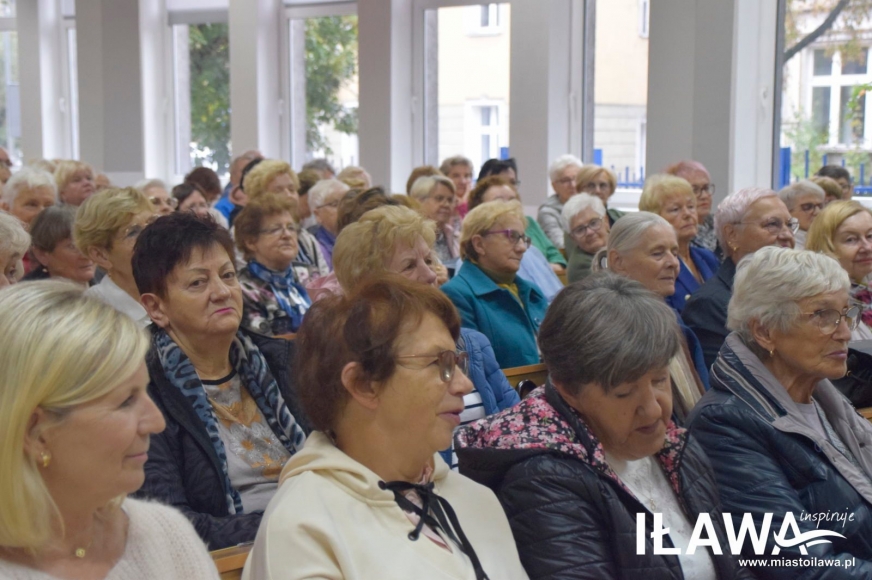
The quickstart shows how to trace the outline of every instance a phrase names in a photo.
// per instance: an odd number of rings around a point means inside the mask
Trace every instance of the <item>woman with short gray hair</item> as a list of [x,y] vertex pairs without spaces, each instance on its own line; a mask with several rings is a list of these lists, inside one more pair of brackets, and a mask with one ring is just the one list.
[[584,164],[577,157],[567,154],[557,158],[549,167],[549,179],[555,194],[549,197],[538,209],[537,220],[542,229],[552,243],[559,249],[565,248],[564,232],[568,226],[563,214],[564,205],[576,194],[576,177]]
[[3,270],[0,276],[0,289],[16,283],[24,273],[21,261],[30,246],[30,237],[20,221],[14,216],[0,212],[0,266]]
[[459,230],[455,228],[452,222],[457,201],[454,183],[446,177],[441,175],[419,177],[411,187],[409,195],[421,204],[420,212],[425,218],[433,220],[437,226],[437,235],[434,250],[442,263],[452,270],[458,269],[460,265]]
[[309,232],[313,234],[319,245],[330,269],[333,269],[332,256],[338,230],[338,206],[342,198],[349,190],[349,186],[338,179],[319,180],[308,192],[307,196],[309,205],[318,224],[319,225]]
[[823,189],[815,183],[809,180],[803,180],[785,187],[778,192],[779,198],[783,201],[791,215],[799,221],[798,229],[794,234],[796,249],[804,249],[808,229],[817,216],[824,208],[826,195]]
[[550,380],[515,407],[462,428],[456,438],[461,473],[495,490],[507,514],[522,562],[530,578],[563,578],[570,569],[572,578],[689,578],[707,580],[745,577],[735,558],[703,548],[690,555],[654,555],[651,534],[636,535],[638,515],[662,514],[673,546],[686,548],[698,513],[709,513],[718,538],[725,538],[714,476],[700,446],[672,421],[673,396],[669,384],[669,362],[680,350],[681,336],[672,311],[661,299],[635,281],[608,273],[598,273],[566,288],[553,302],[540,328],[539,343]]
[[565,229],[564,238],[566,255],[568,263],[567,270],[567,276],[569,283],[577,282],[590,274],[593,257],[607,242],[610,228],[609,222],[606,218],[606,208],[599,198],[586,193],[579,193],[569,199],[563,207],[562,212],[562,219]]
[[727,306],[730,300],[737,263],[744,257],[753,253],[766,246],[778,246],[792,248],[794,244],[794,234],[798,227],[798,221],[792,217],[784,203],[772,189],[756,188],[741,189],[723,200],[718,207],[714,220],[720,245],[724,252],[724,259],[715,275],[691,295],[682,312],[683,320],[694,332],[702,345],[706,366],[710,367],[717,357],[720,348],[729,332],[726,327],[727,317]]
[[[845,376],[850,334],[859,321],[860,309],[850,303],[848,276],[836,260],[822,254],[768,246],[743,259],[738,267],[728,314],[729,335],[711,372],[712,389],[703,397],[689,418],[691,432],[704,448],[714,469],[725,512],[733,514],[736,525],[749,513],[756,522],[771,517],[771,529],[778,530],[791,523],[794,537],[811,532],[828,539],[803,545],[777,544],[771,535],[765,535],[766,547],[759,551],[746,542],[742,554],[761,563],[754,571],[761,579],[794,577],[764,559],[782,549],[776,559],[810,558],[813,563],[802,570],[808,578],[869,578],[872,574],[872,428],[830,381]],[[823,518],[813,521],[800,514],[845,514],[844,519]],[[832,574],[834,562],[842,561],[851,572]],[[787,513],[793,514],[793,523],[786,519]]]

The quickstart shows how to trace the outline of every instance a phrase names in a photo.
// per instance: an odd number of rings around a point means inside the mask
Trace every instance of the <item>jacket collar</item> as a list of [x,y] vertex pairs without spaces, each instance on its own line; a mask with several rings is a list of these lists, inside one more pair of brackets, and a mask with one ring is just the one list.
[[[506,292],[501,288],[478,266],[469,260],[465,260],[462,267],[457,275],[465,280],[475,295],[479,297],[483,296],[496,292]],[[530,302],[531,298],[544,300],[544,296],[539,289],[528,282],[519,276],[516,276],[514,280],[521,298],[524,303]]]
[[732,290],[734,280],[736,272],[736,268],[735,264],[731,258],[727,257],[721,264],[716,275],[728,289]]

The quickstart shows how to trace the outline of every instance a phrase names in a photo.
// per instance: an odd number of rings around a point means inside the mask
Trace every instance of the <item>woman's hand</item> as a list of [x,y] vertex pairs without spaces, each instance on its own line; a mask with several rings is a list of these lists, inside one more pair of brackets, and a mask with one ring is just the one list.
[[550,264],[551,268],[557,276],[562,275],[566,273],[566,271],[565,267],[560,264],[559,264],[554,263]]

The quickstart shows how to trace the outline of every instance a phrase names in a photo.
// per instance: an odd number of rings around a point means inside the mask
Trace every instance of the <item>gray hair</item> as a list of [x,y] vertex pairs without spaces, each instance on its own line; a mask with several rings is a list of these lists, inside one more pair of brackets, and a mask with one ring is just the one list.
[[455,193],[455,185],[450,179],[442,175],[433,175],[431,176],[423,176],[417,179],[413,184],[410,190],[409,195],[413,198],[419,201],[425,200],[431,193],[437,184],[443,184],[453,193]]
[[548,171],[550,182],[553,182],[559,179],[560,175],[567,167],[574,166],[579,168],[583,167],[583,162],[576,157],[570,154],[566,154],[559,157],[550,164]]
[[801,313],[797,301],[827,293],[850,290],[851,285],[848,275],[836,260],[824,254],[773,246],[767,246],[744,258],[738,263],[732,294],[728,308],[727,327],[735,332],[750,346],[756,345],[750,329],[751,320],[756,320],[764,327],[787,332],[795,325]]
[[680,336],[675,314],[662,299],[634,280],[608,272],[599,272],[571,285],[560,292],[549,308],[539,330],[538,340],[543,359],[552,379],[568,390],[577,394],[584,385],[596,383],[607,391],[619,385],[637,380],[651,370],[667,367],[680,348]]
[[561,213],[562,217],[566,224],[565,228],[568,233],[570,230],[570,225],[572,220],[575,216],[589,208],[593,209],[600,217],[606,216],[606,209],[600,198],[586,193],[580,193],[573,196],[565,203]]
[[727,245],[725,225],[740,223],[750,208],[756,201],[768,197],[777,197],[776,192],[768,188],[750,187],[738,191],[728,196],[720,203],[714,216],[714,225],[720,245],[729,256],[731,251]]
[[2,198],[4,202],[11,206],[21,192],[26,191],[31,191],[38,188],[49,188],[57,201],[57,185],[53,175],[44,170],[34,167],[26,166],[23,167],[9,179],[3,187],[3,193]]
[[819,185],[809,180],[802,180],[785,187],[778,192],[778,196],[785,204],[790,212],[795,206],[797,197],[804,195],[814,195],[822,203],[825,199],[825,192]]
[[608,269],[605,258],[610,250],[614,250],[619,254],[625,254],[636,248],[642,240],[644,235],[653,227],[663,227],[673,230],[672,225],[662,217],[650,212],[641,211],[634,213],[629,213],[618,219],[610,230],[607,245],[598,251],[593,260],[592,271],[600,271]]
[[52,206],[39,213],[30,225],[30,231],[32,246],[37,249],[47,252],[52,252],[59,243],[67,239],[72,239],[72,235],[75,218],[76,207],[64,206]]
[[23,225],[16,217],[6,213],[0,212],[0,256],[4,256],[8,257],[17,256],[20,258],[24,256],[31,244],[30,237]]
[[160,188],[169,191],[165,182],[159,179],[146,179],[140,181],[134,185],[134,188],[143,193],[152,188]]
[[327,197],[336,192],[343,193],[347,192],[350,188],[344,183],[335,178],[331,179],[320,180],[309,190],[308,194],[309,204],[311,209],[317,209],[323,205]]

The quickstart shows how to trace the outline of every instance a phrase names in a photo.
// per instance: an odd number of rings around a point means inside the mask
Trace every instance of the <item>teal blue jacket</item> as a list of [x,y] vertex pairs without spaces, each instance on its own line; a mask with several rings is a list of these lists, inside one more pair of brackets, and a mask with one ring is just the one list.
[[546,298],[535,284],[517,276],[515,280],[524,308],[509,290],[501,288],[477,266],[465,259],[459,272],[441,288],[458,309],[464,327],[478,330],[490,340],[501,369],[540,363],[536,337],[548,305]]

